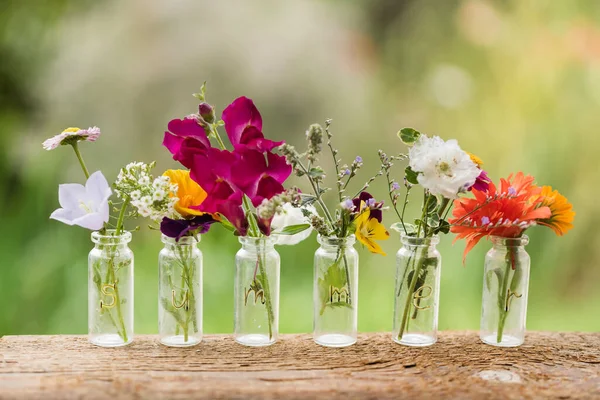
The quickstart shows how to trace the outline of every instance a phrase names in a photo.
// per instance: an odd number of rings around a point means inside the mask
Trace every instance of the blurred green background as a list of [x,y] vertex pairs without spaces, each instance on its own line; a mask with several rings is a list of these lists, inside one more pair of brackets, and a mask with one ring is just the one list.
[[[91,247],[89,232],[47,219],[57,205],[57,184],[84,180],[70,148],[44,152],[40,142],[70,126],[99,126],[104,134],[97,143],[81,145],[89,167],[114,180],[119,168],[131,160],[158,161],[158,171],[177,166],[160,144],[168,121],[196,111],[192,94],[207,79],[209,100],[221,110],[240,94],[253,98],[264,117],[266,136],[304,146],[304,131],[309,124],[332,118],[335,141],[348,163],[358,154],[366,160],[362,175],[356,182],[356,190],[378,167],[376,153],[380,147],[390,154],[405,151],[394,134],[405,125],[448,139],[457,137],[463,148],[479,155],[494,181],[519,169],[536,176],[539,183],[552,185],[568,197],[577,212],[574,229],[561,239],[542,226],[530,229],[532,266],[528,329],[600,331],[600,292],[595,289],[600,276],[600,235],[597,231],[600,213],[596,206],[599,179],[600,71],[600,3],[595,0],[552,1],[540,0],[329,0],[263,0],[230,2],[138,0],[93,2],[89,0],[0,1],[0,192],[0,334],[87,333],[87,254]],[[443,258],[440,329],[478,329],[483,260],[490,243],[482,242],[462,265],[463,242],[452,246],[452,236],[444,236],[440,248]],[[201,240],[205,259],[204,322],[207,333],[232,332],[234,255],[240,244],[219,226]],[[310,332],[312,328],[312,256],[317,247],[314,235],[299,246],[279,248],[282,258],[280,325],[282,332]],[[372,255],[361,248],[359,326],[360,331],[391,331],[394,283],[394,255],[400,240],[395,234],[383,245],[388,257]],[[134,235],[135,269],[135,328],[137,333],[157,332],[157,255],[161,247],[158,234],[144,229]],[[372,190],[380,199],[386,195],[380,182]]]

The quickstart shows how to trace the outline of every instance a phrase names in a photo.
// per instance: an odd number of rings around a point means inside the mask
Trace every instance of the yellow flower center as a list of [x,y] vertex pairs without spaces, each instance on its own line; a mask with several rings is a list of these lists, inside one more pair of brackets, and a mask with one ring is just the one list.
[[70,127],[66,129],[61,133],[74,133],[80,131],[81,129],[77,127]]

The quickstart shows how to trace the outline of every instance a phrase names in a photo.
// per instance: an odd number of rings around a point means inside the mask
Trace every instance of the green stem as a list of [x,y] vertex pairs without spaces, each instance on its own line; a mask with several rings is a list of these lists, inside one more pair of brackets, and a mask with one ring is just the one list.
[[[392,184],[390,177],[389,169],[387,169],[386,172],[386,177],[388,185],[388,192],[393,208],[397,215],[403,228],[405,234],[409,234],[408,233],[403,219],[404,209],[401,215],[399,211],[398,211],[396,203],[392,194],[393,193]],[[406,207],[406,198],[405,200],[404,207]],[[408,189],[407,191],[407,197],[408,195]]]
[[274,314],[271,299],[269,282],[265,266],[266,258],[264,249],[261,249],[257,241],[257,252],[260,275],[262,276],[262,288],[264,292],[265,300],[265,304],[267,312],[268,325],[269,333],[269,339],[271,340],[273,335],[272,330],[272,326],[274,322]]
[[329,224],[331,229],[333,230],[334,220],[331,215],[328,209],[322,199],[320,191],[316,182],[310,177],[309,172],[305,166],[300,162],[297,163],[303,171],[307,177],[312,187],[316,197],[317,201],[324,213]]
[[124,222],[125,212],[130,202],[130,198],[126,197],[120,211],[116,226],[115,232],[115,236],[117,237],[121,235],[123,230],[123,226]]
[[509,278],[513,269],[514,263],[514,255],[513,251],[510,247],[507,251],[506,258],[506,269],[504,274],[503,279],[501,290],[499,293],[498,308],[499,306],[499,318],[497,334],[497,344],[502,342],[504,328],[507,316],[509,311],[507,301],[509,282]]
[[114,320],[110,311],[108,311],[112,321],[119,334],[125,343],[129,342],[128,341],[128,337],[121,308],[121,301],[119,292],[118,283],[116,277],[115,264],[114,259],[116,255],[111,255],[108,267],[107,275],[106,280],[107,284],[113,284],[114,286],[115,307],[117,312],[118,322],[120,326],[117,326]]
[[86,179],[89,179],[90,175],[85,163],[82,157],[81,153],[79,149],[78,142],[73,142],[72,145],[74,151],[78,159],[82,169],[85,175]]
[[438,215],[441,219],[447,206],[449,205],[450,199],[443,197],[442,196],[442,200],[438,209]]
[[[423,254],[419,258],[416,254],[418,249],[415,249],[415,256],[413,259],[413,275],[409,287],[403,312],[403,316],[401,322],[398,336],[398,340],[401,340],[405,331],[408,322],[408,318],[414,294],[415,287],[419,277],[420,272],[425,262],[425,258]],[[417,262],[417,257],[418,263],[415,268],[414,264]],[[425,246],[423,251],[428,250]]]

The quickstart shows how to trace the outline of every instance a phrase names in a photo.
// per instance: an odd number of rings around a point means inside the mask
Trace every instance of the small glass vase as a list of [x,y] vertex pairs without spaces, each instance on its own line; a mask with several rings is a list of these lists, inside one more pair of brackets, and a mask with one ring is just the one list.
[[236,253],[236,264],[234,294],[235,311],[234,318],[234,334],[236,342],[248,346],[266,346],[274,344],[278,337],[280,275],[280,257],[274,246],[275,240],[269,237],[240,237],[239,240],[243,247]]
[[525,236],[518,238],[506,238],[491,236],[493,246],[486,255],[485,260],[480,337],[483,342],[490,345],[502,347],[515,347],[520,345],[524,342],[530,269],[530,258],[524,247],[530,240]]
[[162,240],[164,247],[159,254],[159,328],[160,342],[166,346],[177,347],[193,346],[201,342],[202,338],[202,266],[203,258],[198,246],[200,236],[184,236],[177,241],[162,234]]
[[318,236],[318,241],[321,246],[315,253],[314,264],[314,286],[313,290],[314,322],[313,338],[317,344],[328,347],[345,347],[356,343],[357,337],[358,287],[358,254],[354,248],[355,235],[344,238]]
[[115,347],[127,345],[133,341],[134,311],[134,256],[128,245],[132,237],[131,232],[125,232],[118,236],[114,236],[115,230],[109,230],[104,234],[93,232],[91,236],[95,246],[89,254],[88,261],[88,324],[89,340],[92,344],[103,347]]
[[439,242],[439,236],[420,238],[402,235],[401,239],[402,245],[396,256],[397,265],[394,316],[392,337],[395,342],[403,345],[419,347],[433,345],[437,340],[437,333],[441,269],[441,256],[436,247]]

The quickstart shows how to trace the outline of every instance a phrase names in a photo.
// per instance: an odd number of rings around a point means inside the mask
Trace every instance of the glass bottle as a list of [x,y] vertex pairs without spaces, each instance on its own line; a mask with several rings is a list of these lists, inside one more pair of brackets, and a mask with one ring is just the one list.
[[518,238],[507,238],[492,236],[491,239],[493,246],[486,255],[485,260],[480,337],[483,342],[494,346],[507,347],[519,346],[524,342],[530,269],[530,258],[524,247],[529,241],[529,237],[525,236]]
[[357,339],[358,285],[358,254],[354,248],[355,236],[351,235],[345,238],[331,237],[323,237],[319,235],[317,239],[321,247],[316,251],[314,261],[314,286],[313,290],[314,322],[313,338],[317,344],[328,347],[345,347],[354,344]]
[[134,297],[134,256],[128,245],[132,237],[131,232],[123,232],[120,236],[115,236],[115,230],[109,230],[103,234],[94,231],[91,236],[95,246],[89,254],[88,261],[88,321],[89,341],[93,344],[104,347],[115,347],[127,345],[132,342],[133,338],[134,315],[133,311]]
[[280,257],[274,246],[275,240],[269,237],[240,237],[239,240],[242,246],[236,255],[236,264],[234,294],[235,311],[234,316],[234,334],[236,342],[248,346],[267,346],[276,342],[278,335],[279,308],[280,268]]
[[397,265],[394,316],[392,338],[397,343],[410,346],[428,346],[434,344],[437,340],[437,335],[441,266],[441,256],[436,247],[439,242],[439,236],[420,238],[402,235],[401,239],[402,245],[396,256]]
[[179,347],[192,346],[201,342],[202,338],[202,270],[203,256],[198,247],[200,236],[184,236],[177,241],[162,234],[162,240],[164,247],[159,254],[159,328],[160,342],[166,346]]

